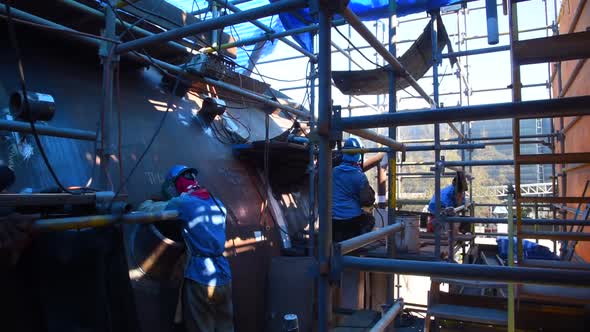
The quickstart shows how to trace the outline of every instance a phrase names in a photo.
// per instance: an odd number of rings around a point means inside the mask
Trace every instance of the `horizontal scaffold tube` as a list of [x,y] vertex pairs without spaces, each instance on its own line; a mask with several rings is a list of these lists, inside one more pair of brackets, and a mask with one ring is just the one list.
[[343,269],[388,273],[447,278],[458,278],[472,280],[537,284],[558,285],[581,287],[590,287],[590,272],[584,271],[562,270],[557,272],[553,269],[529,268],[501,266],[493,266],[474,264],[460,264],[441,262],[430,262],[377,258],[371,258],[347,256],[342,256],[339,261]]
[[337,244],[340,248],[340,253],[344,255],[382,238],[394,233],[401,231],[404,227],[404,223],[396,223],[391,225],[390,225],[374,231],[340,242]]
[[334,120],[337,127],[342,130],[369,128],[377,128],[395,126],[399,127],[439,123],[465,121],[472,121],[511,118],[519,119],[584,115],[590,114],[590,96],[580,96],[567,98],[503,103],[461,107],[459,106],[428,110],[410,111],[363,116],[350,117]]
[[60,231],[93,227],[105,227],[120,223],[130,224],[141,223],[151,223],[168,220],[176,220],[178,217],[178,211],[162,211],[164,212],[152,213],[137,212],[121,215],[116,214],[110,215],[101,215],[74,217],[63,218],[43,219],[37,220],[33,225],[33,230],[40,231]]
[[[40,135],[58,137],[68,138],[92,141],[96,140],[96,132],[77,129],[55,127],[46,125],[36,124],[35,126],[36,132]],[[0,120],[0,130],[25,133],[32,133],[31,125],[27,122],[14,121],[10,120]]]
[[392,305],[393,306],[386,311],[381,318],[368,332],[382,332],[386,330],[391,324],[399,314],[402,310],[404,306],[404,302],[402,298]]

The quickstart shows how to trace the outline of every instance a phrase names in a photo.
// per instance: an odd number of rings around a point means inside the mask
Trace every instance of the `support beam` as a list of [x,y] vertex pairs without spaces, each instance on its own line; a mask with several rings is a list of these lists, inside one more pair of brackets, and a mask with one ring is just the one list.
[[348,256],[344,256],[339,259],[343,269],[411,275],[436,277],[441,278],[457,278],[471,280],[502,282],[512,282],[516,283],[557,285],[579,287],[590,287],[590,272],[569,270],[561,270],[557,273],[552,269],[528,268],[519,267],[491,266],[475,264],[458,264],[439,262],[430,262],[375,258],[364,258]]
[[225,27],[252,20],[255,20],[267,16],[278,14],[282,12],[286,12],[306,6],[307,0],[283,0],[278,2],[273,3],[230,15],[225,16],[196,23],[179,28],[160,33],[155,35],[134,40],[118,45],[116,49],[117,54],[125,53],[152,45],[182,38],[199,33],[216,29],[221,29]]
[[383,114],[343,118],[335,125],[343,130],[353,129],[386,127],[390,125],[408,126],[447,122],[450,118],[456,121],[474,121],[508,118],[519,119],[564,116],[585,115],[590,114],[590,96],[581,96],[557,99],[541,100],[492,104],[462,107],[447,107],[439,109],[416,111],[399,112],[394,114]]
[[520,155],[516,158],[518,163],[524,165],[551,164],[560,164],[583,163],[590,163],[590,153],[582,152],[580,153],[571,153],[549,154]]
[[583,59],[590,58],[590,31],[584,31],[574,33],[564,34],[541,38],[515,41],[513,48],[513,54],[516,62],[520,65],[525,65],[538,63],[557,62],[578,59]]
[[557,197],[520,197],[521,202],[540,203],[563,203],[561,204],[570,203],[590,203],[590,197],[568,197],[561,196]]

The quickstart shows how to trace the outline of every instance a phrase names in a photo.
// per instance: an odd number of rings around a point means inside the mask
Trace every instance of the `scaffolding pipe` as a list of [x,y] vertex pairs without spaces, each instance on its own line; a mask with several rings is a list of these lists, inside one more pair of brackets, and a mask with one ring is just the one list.
[[[94,16],[101,19],[104,19],[104,13],[100,11],[74,0],[59,0],[60,2],[73,8]],[[133,25],[126,22],[123,22],[125,28],[131,28],[131,31],[139,33],[145,36],[150,36],[154,35],[154,33]],[[165,44],[171,47],[171,48],[179,51],[188,53],[191,49],[174,41],[170,41]],[[117,25],[121,25],[121,21],[117,20]]]
[[116,48],[116,53],[119,54],[125,53],[152,45],[186,37],[203,32],[214,30],[256,19],[277,14],[283,12],[287,12],[291,10],[301,8],[307,5],[307,0],[283,0],[252,9],[226,16],[222,16],[217,18],[199,22],[150,36],[119,44]]
[[[444,169],[441,163],[440,145],[440,124],[436,123],[434,125],[434,154],[435,158],[434,177],[434,198],[435,208],[434,215],[437,216],[434,226],[435,239],[434,256],[440,258],[441,232],[440,221],[445,218],[441,214],[441,175]],[[439,91],[438,70],[439,62],[438,58],[439,54],[438,49],[438,31],[437,16],[438,12],[431,12],[430,15],[431,18],[429,23],[431,28],[432,61],[434,108],[439,108]]]
[[340,254],[345,255],[356,250],[376,241],[383,238],[400,231],[404,229],[404,224],[400,222],[375,230],[352,238],[335,244],[340,248]]
[[462,107],[458,106],[427,110],[400,112],[392,114],[387,113],[367,116],[359,116],[340,119],[339,127],[344,130],[353,129],[386,127],[390,125],[405,126],[420,125],[447,122],[449,118],[458,121],[475,121],[507,118],[520,119],[564,116],[585,115],[590,114],[590,109],[586,106],[590,104],[590,96],[579,96],[566,98],[492,104]]
[[[83,140],[92,141],[96,141],[96,132],[76,129],[55,127],[46,125],[36,124],[35,128],[38,134],[46,136],[69,138]],[[24,133],[32,133],[31,127],[30,123],[18,121],[6,120],[0,120],[0,130]]]
[[[486,147],[486,144],[457,144],[453,145],[441,145],[439,150],[461,150],[478,149],[482,149]],[[357,149],[350,149],[342,150],[342,153],[348,154],[367,153],[378,152],[382,152],[399,151],[391,148],[359,148]],[[404,150],[400,151],[412,152],[421,151],[431,151],[435,149],[434,145],[422,145],[420,146],[405,146]],[[354,134],[355,130],[349,130],[348,133]],[[379,142],[374,140],[372,141]]]
[[497,266],[493,266],[474,264],[459,264],[440,262],[432,262],[377,258],[371,258],[347,256],[342,256],[339,261],[343,269],[376,272],[444,278],[457,278],[471,280],[502,282],[512,282],[516,283],[557,285],[579,287],[590,287],[590,272],[569,270],[561,270],[557,273],[552,269]]
[[[387,174],[387,224],[392,225],[396,223],[397,191],[397,157],[395,153],[389,152],[387,156],[387,163],[388,167]],[[397,54],[395,41],[397,32],[397,3],[393,1],[389,1],[388,8],[388,51],[395,57]],[[397,97],[396,84],[397,76],[395,72],[391,70],[388,73],[388,112],[393,113],[397,112]],[[386,278],[386,304],[389,305],[392,303],[395,293],[394,281],[395,275],[388,275]],[[386,238],[386,258],[395,258],[397,253],[397,248],[395,236],[391,235]],[[397,141],[397,127],[391,125],[388,129],[388,137]],[[350,34],[350,25],[349,27],[349,36]],[[398,289],[398,297],[399,295],[399,287]]]
[[389,327],[399,314],[402,310],[404,306],[404,302],[403,299],[400,299],[388,309],[369,331],[370,332],[384,332]]
[[111,215],[100,215],[76,217],[43,219],[38,220],[32,225],[32,229],[39,232],[72,230],[93,227],[106,227],[120,223],[125,224],[150,223],[161,221],[169,221],[178,219],[178,211],[171,210],[155,213],[149,213],[137,212],[121,215],[117,214]]
[[365,129],[354,129],[350,130],[347,130],[348,133],[370,140],[384,145],[396,151],[405,151],[407,147],[403,144],[398,142],[391,138],[378,134],[371,130]]
[[[311,59],[312,62],[317,62],[317,57],[312,53],[306,50],[294,42],[284,37],[274,37],[299,52]],[[218,4],[227,8],[235,13],[239,13],[243,12],[242,10],[233,4],[225,1],[212,0]],[[272,34],[276,32],[270,27],[269,27],[257,20],[252,20],[249,22],[262,30],[268,34]]]
[[469,50],[454,52],[443,54],[442,53],[442,58],[448,58],[468,56],[473,55],[477,55],[493,53],[497,52],[508,51],[509,51],[511,46],[507,45],[505,46],[490,47],[486,48]]
[[331,28],[332,14],[327,9],[320,5],[319,16],[319,38],[318,61],[318,93],[319,97],[318,108],[318,132],[319,136],[318,167],[318,180],[319,204],[318,211],[319,223],[318,246],[318,263],[319,267],[318,286],[318,331],[323,332],[328,332],[330,323],[332,306],[329,279],[329,266],[332,247],[332,200],[332,159],[330,143],[330,134],[332,122],[331,64]]

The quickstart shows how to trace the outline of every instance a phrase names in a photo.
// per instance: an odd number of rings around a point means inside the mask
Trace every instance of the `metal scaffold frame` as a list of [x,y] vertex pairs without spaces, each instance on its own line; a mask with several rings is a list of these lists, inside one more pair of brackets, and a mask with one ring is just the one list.
[[[18,19],[59,30],[75,40],[110,50],[114,54],[154,66],[169,74],[191,78],[282,110],[309,121],[309,127],[317,136],[317,170],[314,163],[316,145],[310,143],[310,236],[312,243],[315,235],[315,198],[317,192],[319,228],[317,235],[317,327],[319,331],[329,331],[332,319],[331,288],[343,270],[358,270],[388,273],[386,294],[387,308],[375,328],[384,331],[405,306],[403,300],[394,296],[393,274],[405,274],[515,283],[528,283],[590,287],[590,271],[561,270],[558,275],[552,269],[507,266],[497,267],[468,264],[454,264],[396,259],[394,235],[406,226],[396,219],[397,189],[402,167],[411,163],[399,163],[397,152],[434,151],[434,161],[418,163],[433,166],[437,226],[435,230],[435,259],[440,260],[441,224],[459,222],[516,224],[515,233],[511,225],[509,233],[517,238],[518,262],[523,262],[522,238],[527,237],[579,240],[588,240],[587,236],[565,232],[534,232],[522,230],[524,225],[557,225],[563,227],[585,224],[583,220],[561,218],[523,220],[522,209],[525,203],[590,202],[588,197],[565,197],[565,185],[561,185],[562,197],[525,197],[519,189],[514,192],[515,214],[512,218],[512,199],[508,204],[510,212],[508,218],[476,218],[472,208],[469,218],[444,217],[441,213],[441,182],[445,168],[470,172],[474,166],[506,165],[515,167],[515,188],[521,188],[520,166],[541,163],[548,164],[590,162],[590,155],[565,153],[562,134],[568,129],[562,125],[559,133],[520,136],[520,120],[548,117],[580,116],[590,114],[590,96],[528,101],[521,101],[520,57],[525,41],[518,41],[517,3],[508,4],[510,45],[468,50],[461,28],[459,11],[457,17],[459,45],[465,42],[465,49],[445,54],[437,51],[437,21],[442,18],[438,9],[422,19],[430,19],[433,56],[432,96],[425,91],[396,57],[396,33],[397,23],[395,3],[391,3],[388,14],[388,41],[384,45],[346,5],[346,1],[296,0],[281,0],[262,7],[242,11],[236,8],[237,1],[228,7],[235,13],[217,17],[158,33],[151,33],[133,26],[143,37],[127,42],[114,42],[114,30],[117,24],[113,7],[106,7],[104,15],[73,1],[61,1],[83,11],[104,17],[106,42],[34,15],[13,9],[13,15]],[[282,104],[270,98],[212,78],[192,76],[181,67],[151,57],[141,52],[145,46],[156,45],[179,49],[178,40],[198,33],[211,31],[308,6],[315,10],[318,23],[305,28],[277,33],[253,22],[269,35],[265,38],[281,38],[298,33],[316,31],[318,39],[317,53],[302,51],[286,38],[287,44],[312,59],[309,74],[311,89],[310,112]],[[338,243],[332,243],[332,142],[341,137],[344,130],[380,143],[388,148],[368,149],[362,152],[387,152],[389,193],[387,227]],[[332,28],[345,22],[357,32],[395,71],[388,71],[388,113],[344,118],[332,108]],[[438,66],[443,60],[452,56],[465,56],[468,69],[468,55],[507,51],[511,54],[512,102],[470,106],[469,93],[465,94],[467,106],[463,106],[463,91],[473,91],[469,86],[469,70],[459,70],[460,107],[440,107],[439,77]],[[430,105],[430,109],[398,112],[395,83],[398,76],[403,77],[418,94]],[[472,137],[470,121],[513,119],[512,137]],[[434,136],[429,145],[410,146],[408,142],[397,141],[397,127],[434,124]],[[560,154],[542,155],[534,159],[520,154],[520,144],[538,144],[538,141],[521,141],[521,138],[548,138],[555,148],[555,136],[561,144]],[[472,150],[493,143],[498,144],[513,144],[514,160],[472,160]],[[108,119],[113,108],[112,92],[114,67],[120,65],[115,57],[103,57],[104,106]],[[79,225],[109,225],[120,220],[111,216],[102,216],[97,220],[87,218],[80,220],[45,220],[47,228],[75,228]],[[387,258],[380,259],[348,256],[352,251],[383,238],[387,238]],[[38,125],[40,134],[95,140],[95,133]],[[123,222],[149,222],[176,217],[168,214],[158,215],[144,215],[123,217]],[[441,139],[440,124],[450,123],[458,137],[447,140]],[[445,149],[461,150],[461,161],[446,161],[440,154]],[[253,44],[266,39],[254,38],[219,46],[217,49]],[[27,131],[22,125],[10,122],[1,124],[6,130]],[[389,128],[388,136],[378,135],[370,128]],[[453,258],[453,235],[451,231],[448,237],[451,262]],[[352,64],[351,49],[336,50],[347,54]],[[465,7],[463,10],[464,34],[467,28]],[[344,21],[334,22],[335,15],[343,17]],[[107,132],[100,138],[108,142]],[[0,4],[0,12],[5,12],[6,7]]]

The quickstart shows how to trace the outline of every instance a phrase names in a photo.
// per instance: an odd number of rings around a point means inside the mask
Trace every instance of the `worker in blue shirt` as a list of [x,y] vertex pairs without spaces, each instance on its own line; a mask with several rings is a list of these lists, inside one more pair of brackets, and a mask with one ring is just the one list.
[[[332,214],[333,224],[333,241],[338,242],[357,236],[370,231],[374,228],[375,221],[373,216],[364,212],[363,207],[372,206],[375,200],[375,192],[370,186],[367,178],[361,168],[361,153],[352,154],[344,153],[341,164],[333,168],[332,172],[333,178]],[[354,138],[348,138],[343,145],[343,151],[349,149],[358,149],[363,147],[358,139]]]
[[169,200],[166,210],[177,210],[183,223],[182,233],[186,244],[187,258],[182,289],[182,315],[187,332],[228,332],[233,331],[233,313],[230,266],[227,259],[223,256],[226,238],[225,232],[226,218],[226,209],[222,203],[204,188],[200,187],[196,179],[197,171],[193,168],[177,165],[170,170],[167,176],[165,189],[170,196],[177,196]]
[[[441,190],[440,198],[441,202],[441,214],[450,216],[455,215],[454,208],[465,204],[465,193],[468,189],[466,178],[464,172],[457,172],[457,174],[453,179],[452,183]],[[427,226],[427,230],[430,232],[434,232],[434,223],[436,219],[436,206],[435,197],[434,194],[428,206],[428,210],[430,214]]]

